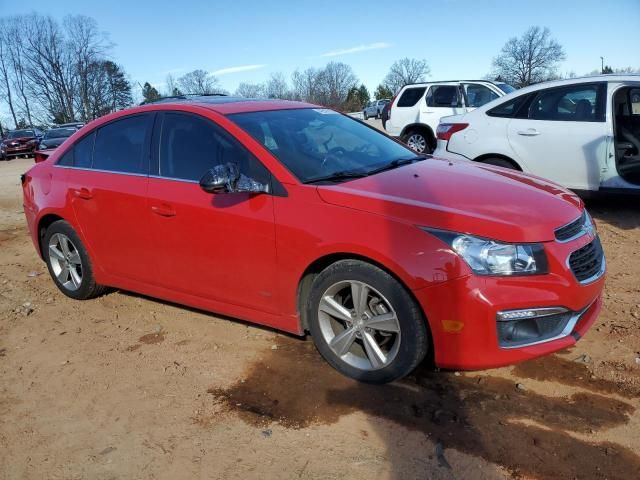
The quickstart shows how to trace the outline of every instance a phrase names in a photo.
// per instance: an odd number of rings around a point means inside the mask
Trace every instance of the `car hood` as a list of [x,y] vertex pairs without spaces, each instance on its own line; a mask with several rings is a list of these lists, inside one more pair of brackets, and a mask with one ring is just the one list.
[[59,138],[43,139],[40,144],[44,143],[47,147],[48,148],[54,148],[59,146],[69,137],[63,137]]
[[1,141],[4,143],[7,144],[15,143],[22,144],[35,139],[37,137],[18,137],[16,138],[7,138]]
[[480,236],[508,242],[540,242],[554,240],[555,229],[576,219],[581,213],[584,204],[576,195],[559,186],[541,178],[502,168],[462,161],[453,161],[431,158],[426,160],[375,175],[333,186],[318,186],[318,192],[321,198],[328,203],[390,217],[417,225]]

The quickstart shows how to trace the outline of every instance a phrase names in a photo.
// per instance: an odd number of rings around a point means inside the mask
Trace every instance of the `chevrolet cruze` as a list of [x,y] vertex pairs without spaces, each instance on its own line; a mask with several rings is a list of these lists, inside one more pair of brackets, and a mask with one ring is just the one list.
[[334,111],[304,103],[211,96],[167,99],[105,116],[82,128],[50,156],[23,175],[24,209],[35,248],[47,265],[54,282],[65,295],[80,300],[95,297],[111,286],[266,325],[299,335],[310,334],[321,355],[340,372],[361,381],[383,384],[409,374],[428,354],[439,367],[466,369],[495,367],[536,357],[573,345],[594,322],[600,310],[606,260],[594,226],[579,197],[545,180],[498,167],[422,156],[367,125]]

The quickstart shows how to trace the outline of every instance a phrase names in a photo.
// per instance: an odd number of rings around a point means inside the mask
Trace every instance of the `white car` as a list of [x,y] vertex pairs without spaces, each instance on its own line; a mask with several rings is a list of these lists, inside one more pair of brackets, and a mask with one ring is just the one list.
[[372,101],[367,104],[363,110],[363,116],[366,121],[370,117],[380,118],[381,113],[385,105],[391,100],[387,99],[381,99],[379,100]]
[[445,158],[472,160],[535,174],[577,191],[630,192],[640,189],[640,75],[601,75],[590,77],[548,82],[524,88],[471,112],[442,119],[437,131],[438,144],[434,155]]
[[398,137],[411,148],[420,153],[431,153],[436,146],[436,140],[435,131],[441,118],[445,116],[468,112],[508,93],[515,89],[502,82],[494,82],[483,80],[455,80],[412,84],[404,86],[393,99],[389,111],[389,117],[384,128],[389,135]]

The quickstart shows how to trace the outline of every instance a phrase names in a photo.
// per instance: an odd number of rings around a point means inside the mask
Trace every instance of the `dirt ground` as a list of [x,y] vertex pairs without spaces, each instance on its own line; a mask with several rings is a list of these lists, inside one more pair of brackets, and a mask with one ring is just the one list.
[[589,203],[607,254],[609,268],[605,306],[595,326],[576,347],[553,356],[507,368],[474,373],[434,372],[423,366],[406,380],[382,387],[365,386],[342,377],[327,366],[307,341],[230,319],[118,291],[84,303],[70,300],[57,291],[28,237],[21,208],[19,177],[33,162],[23,159],[0,163],[0,479],[165,479],[190,478],[254,479],[541,479],[640,478],[640,244],[640,201],[619,199]]

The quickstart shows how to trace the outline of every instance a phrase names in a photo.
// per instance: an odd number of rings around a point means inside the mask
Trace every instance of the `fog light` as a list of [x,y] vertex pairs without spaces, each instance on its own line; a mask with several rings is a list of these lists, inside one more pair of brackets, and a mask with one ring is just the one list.
[[520,347],[550,340],[561,335],[574,313],[562,307],[550,307],[546,308],[539,308],[503,311],[497,313],[497,333],[500,346],[504,348]]

